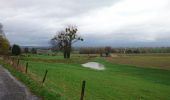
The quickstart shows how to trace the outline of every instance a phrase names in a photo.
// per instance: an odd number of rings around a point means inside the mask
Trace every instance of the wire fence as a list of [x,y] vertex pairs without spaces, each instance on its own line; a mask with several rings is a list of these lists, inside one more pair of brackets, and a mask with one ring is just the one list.
[[[1,60],[3,60],[4,63],[8,64],[16,70],[25,74],[29,74],[33,80],[35,80],[41,84],[43,87],[43,85],[45,82],[48,75],[46,74],[48,74],[48,70],[46,70],[48,69],[44,70],[44,75],[42,76],[41,77],[30,71],[29,72],[29,67],[30,67],[29,63],[24,61],[20,59],[18,58],[20,57],[3,56]],[[85,88],[86,81],[84,79],[82,82],[82,86],[80,92],[81,92],[80,96],[80,100],[84,100]],[[48,81],[50,81],[49,79]]]

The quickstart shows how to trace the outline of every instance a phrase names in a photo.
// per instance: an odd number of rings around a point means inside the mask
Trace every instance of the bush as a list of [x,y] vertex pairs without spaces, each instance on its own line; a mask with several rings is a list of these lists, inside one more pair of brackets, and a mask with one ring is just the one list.
[[21,53],[21,49],[19,45],[14,44],[12,48],[12,54],[15,55],[20,55]]
[[7,39],[1,36],[0,37],[0,53],[1,55],[5,55],[9,53],[8,52],[10,47],[10,45]]

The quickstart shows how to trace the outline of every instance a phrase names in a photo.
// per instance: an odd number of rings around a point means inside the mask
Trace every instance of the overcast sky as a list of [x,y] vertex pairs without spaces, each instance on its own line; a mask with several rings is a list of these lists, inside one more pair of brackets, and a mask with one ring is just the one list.
[[45,46],[49,45],[48,42],[56,33],[58,31],[62,29],[66,26],[72,24],[78,26],[79,30],[79,34],[84,37],[85,41],[77,44],[77,45],[81,44],[81,46],[105,46],[107,45],[119,47],[130,46],[170,46],[170,0],[9,0],[0,0],[0,23],[2,23],[4,27],[4,31],[6,35],[12,44],[16,43],[20,45],[31,46]]

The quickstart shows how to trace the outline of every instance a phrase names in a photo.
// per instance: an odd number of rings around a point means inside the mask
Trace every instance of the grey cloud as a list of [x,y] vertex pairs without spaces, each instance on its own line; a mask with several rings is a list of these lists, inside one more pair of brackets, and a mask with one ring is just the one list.
[[[85,45],[89,44],[93,45],[93,39],[97,40],[95,45],[101,45],[107,43],[111,45],[116,42],[117,46],[119,44],[129,45],[128,44],[134,44],[141,42],[154,42],[158,44],[162,43],[166,44],[166,41],[170,41],[170,22],[169,2],[168,0],[156,0],[154,4],[152,4],[152,0],[149,1],[145,0],[139,0],[139,5],[138,2],[133,0],[71,0],[13,0],[9,1],[5,0],[0,0],[0,21],[4,26],[4,30],[11,43],[17,43],[23,45],[47,45],[50,38],[59,30],[68,24],[75,24],[79,26],[79,31],[86,41],[81,44]],[[147,5],[144,4],[147,3]]]
[[[10,10],[14,12],[21,12],[22,13],[27,12],[33,15],[40,17],[45,16],[49,18],[50,17],[62,17],[67,16],[80,14],[89,10],[94,9],[101,7],[112,5],[112,4],[117,2],[119,0],[107,0],[103,1],[93,0],[59,0],[14,0],[10,1],[10,2],[5,0],[1,0],[2,11],[4,9]],[[17,13],[19,14],[21,13]]]
[[[46,41],[46,43],[50,36],[48,34],[53,34],[65,24],[66,23],[62,21],[67,17],[75,16],[84,13],[82,12],[87,12],[88,10],[93,9],[100,7],[107,6],[115,2],[115,0],[107,0],[104,2],[98,2],[98,0],[90,1],[92,0],[79,1],[81,0],[64,0],[66,1],[60,0],[31,0],[27,1],[19,0],[13,0],[9,2],[5,0],[0,0],[1,16],[0,21],[2,21],[5,26],[5,31],[12,43],[16,42],[22,44],[29,44],[34,41],[36,45],[37,41]],[[42,39],[36,40],[36,38],[42,38],[42,36],[46,37],[46,39]],[[24,38],[26,38],[22,41],[20,41]]]

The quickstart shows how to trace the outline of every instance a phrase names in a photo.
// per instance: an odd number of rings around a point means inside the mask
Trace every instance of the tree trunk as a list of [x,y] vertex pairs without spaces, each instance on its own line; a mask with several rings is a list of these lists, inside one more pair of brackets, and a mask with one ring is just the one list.
[[65,49],[63,53],[64,55],[65,60],[67,57],[67,53]]
[[68,58],[70,58],[70,52],[72,51],[68,50],[67,55]]
[[70,58],[71,50],[71,42],[70,40],[69,47],[67,49],[67,57]]
[[71,43],[67,44],[70,46],[66,46],[64,49],[64,57],[65,59],[69,59],[70,58],[71,50]]
[[71,49],[69,48],[67,48],[66,53],[66,58],[70,59],[68,58],[70,58]]

